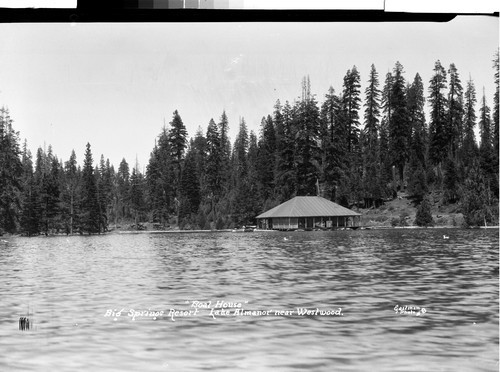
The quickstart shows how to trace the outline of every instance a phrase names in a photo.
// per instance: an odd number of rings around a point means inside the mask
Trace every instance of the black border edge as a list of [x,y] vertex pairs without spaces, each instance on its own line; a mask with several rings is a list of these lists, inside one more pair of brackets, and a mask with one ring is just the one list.
[[[454,13],[417,13],[387,12],[380,10],[282,10],[206,9],[115,9],[105,8],[97,10],[83,7],[75,9],[14,9],[0,8],[0,23],[59,22],[190,22],[449,22],[460,14]],[[486,15],[498,17],[498,12],[491,14],[470,14],[473,15]]]

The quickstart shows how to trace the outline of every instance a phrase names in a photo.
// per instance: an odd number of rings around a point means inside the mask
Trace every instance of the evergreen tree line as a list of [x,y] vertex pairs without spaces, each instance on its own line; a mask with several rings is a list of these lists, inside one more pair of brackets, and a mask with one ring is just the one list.
[[[47,151],[39,147],[34,161],[25,141],[22,149],[7,109],[0,109],[0,230],[31,235],[55,233],[101,233],[121,223],[150,221],[162,227],[177,223],[182,229],[223,229],[255,223],[255,216],[297,195],[320,195],[347,207],[375,208],[396,196],[398,191],[405,191],[419,207],[416,223],[426,225],[431,204],[430,191],[441,196],[440,204],[458,204],[467,225],[479,225],[498,221],[499,60],[497,51],[493,63],[496,89],[491,110],[483,93],[478,105],[476,88],[471,78],[463,86],[458,71],[453,62],[447,69],[437,60],[427,90],[418,72],[411,82],[406,80],[403,67],[398,61],[381,86],[375,66],[371,66],[365,90],[365,100],[361,103],[361,77],[355,65],[345,73],[341,90],[337,93],[331,86],[321,104],[311,92],[309,77],[302,79],[302,95],[292,103],[277,101],[272,112],[262,118],[259,134],[248,130],[244,118],[239,119],[239,131],[233,144],[228,140],[229,122],[224,111],[217,123],[211,118],[205,133],[200,127],[191,140],[177,109],[168,127],[164,126],[157,138],[144,175],[136,166],[131,170],[124,158],[116,169],[101,155],[99,165],[94,165],[90,143],[86,147],[82,169],[77,163],[75,151],[65,163],[54,155],[50,146]],[[430,109],[428,123],[424,112],[426,103]],[[475,129],[478,124],[480,137],[476,142]]]

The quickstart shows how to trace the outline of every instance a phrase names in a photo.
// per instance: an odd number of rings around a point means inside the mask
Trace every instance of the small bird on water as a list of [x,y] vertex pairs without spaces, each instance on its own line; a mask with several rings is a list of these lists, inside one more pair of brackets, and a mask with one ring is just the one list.
[[443,239],[449,239],[449,236],[445,235],[443,235]]

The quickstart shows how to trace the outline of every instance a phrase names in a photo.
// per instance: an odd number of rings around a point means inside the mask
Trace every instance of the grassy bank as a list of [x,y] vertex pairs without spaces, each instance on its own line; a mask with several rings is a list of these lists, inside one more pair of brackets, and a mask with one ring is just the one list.
[[[405,193],[398,193],[398,198],[385,203],[384,205],[378,208],[362,209],[357,210],[362,216],[362,224],[365,226],[380,227],[403,226],[416,226],[415,221],[417,208]],[[432,193],[433,203],[431,211],[435,226],[442,227],[462,227],[464,221],[462,213],[459,212],[459,204],[442,205],[440,193]]]

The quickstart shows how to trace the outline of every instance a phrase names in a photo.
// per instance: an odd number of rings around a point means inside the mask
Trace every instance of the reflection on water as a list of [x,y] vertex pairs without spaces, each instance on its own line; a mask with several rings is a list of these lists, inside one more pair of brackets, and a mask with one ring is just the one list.
[[[144,234],[75,237],[6,238],[0,248],[0,371],[138,370],[147,371],[251,370],[258,371],[340,370],[350,371],[498,371],[498,230],[452,230],[430,229],[369,231]],[[202,308],[193,316],[170,318],[169,309],[194,311],[193,302],[240,302],[244,310],[272,311],[270,316],[211,316],[208,309]],[[342,316],[297,316],[297,307],[325,310],[341,310]],[[426,314],[396,314],[395,305],[425,308]],[[35,330],[19,331],[18,320],[29,312]],[[134,320],[127,315],[131,309],[138,312],[165,311],[160,317],[139,316]],[[289,311],[276,315],[277,310]]]

